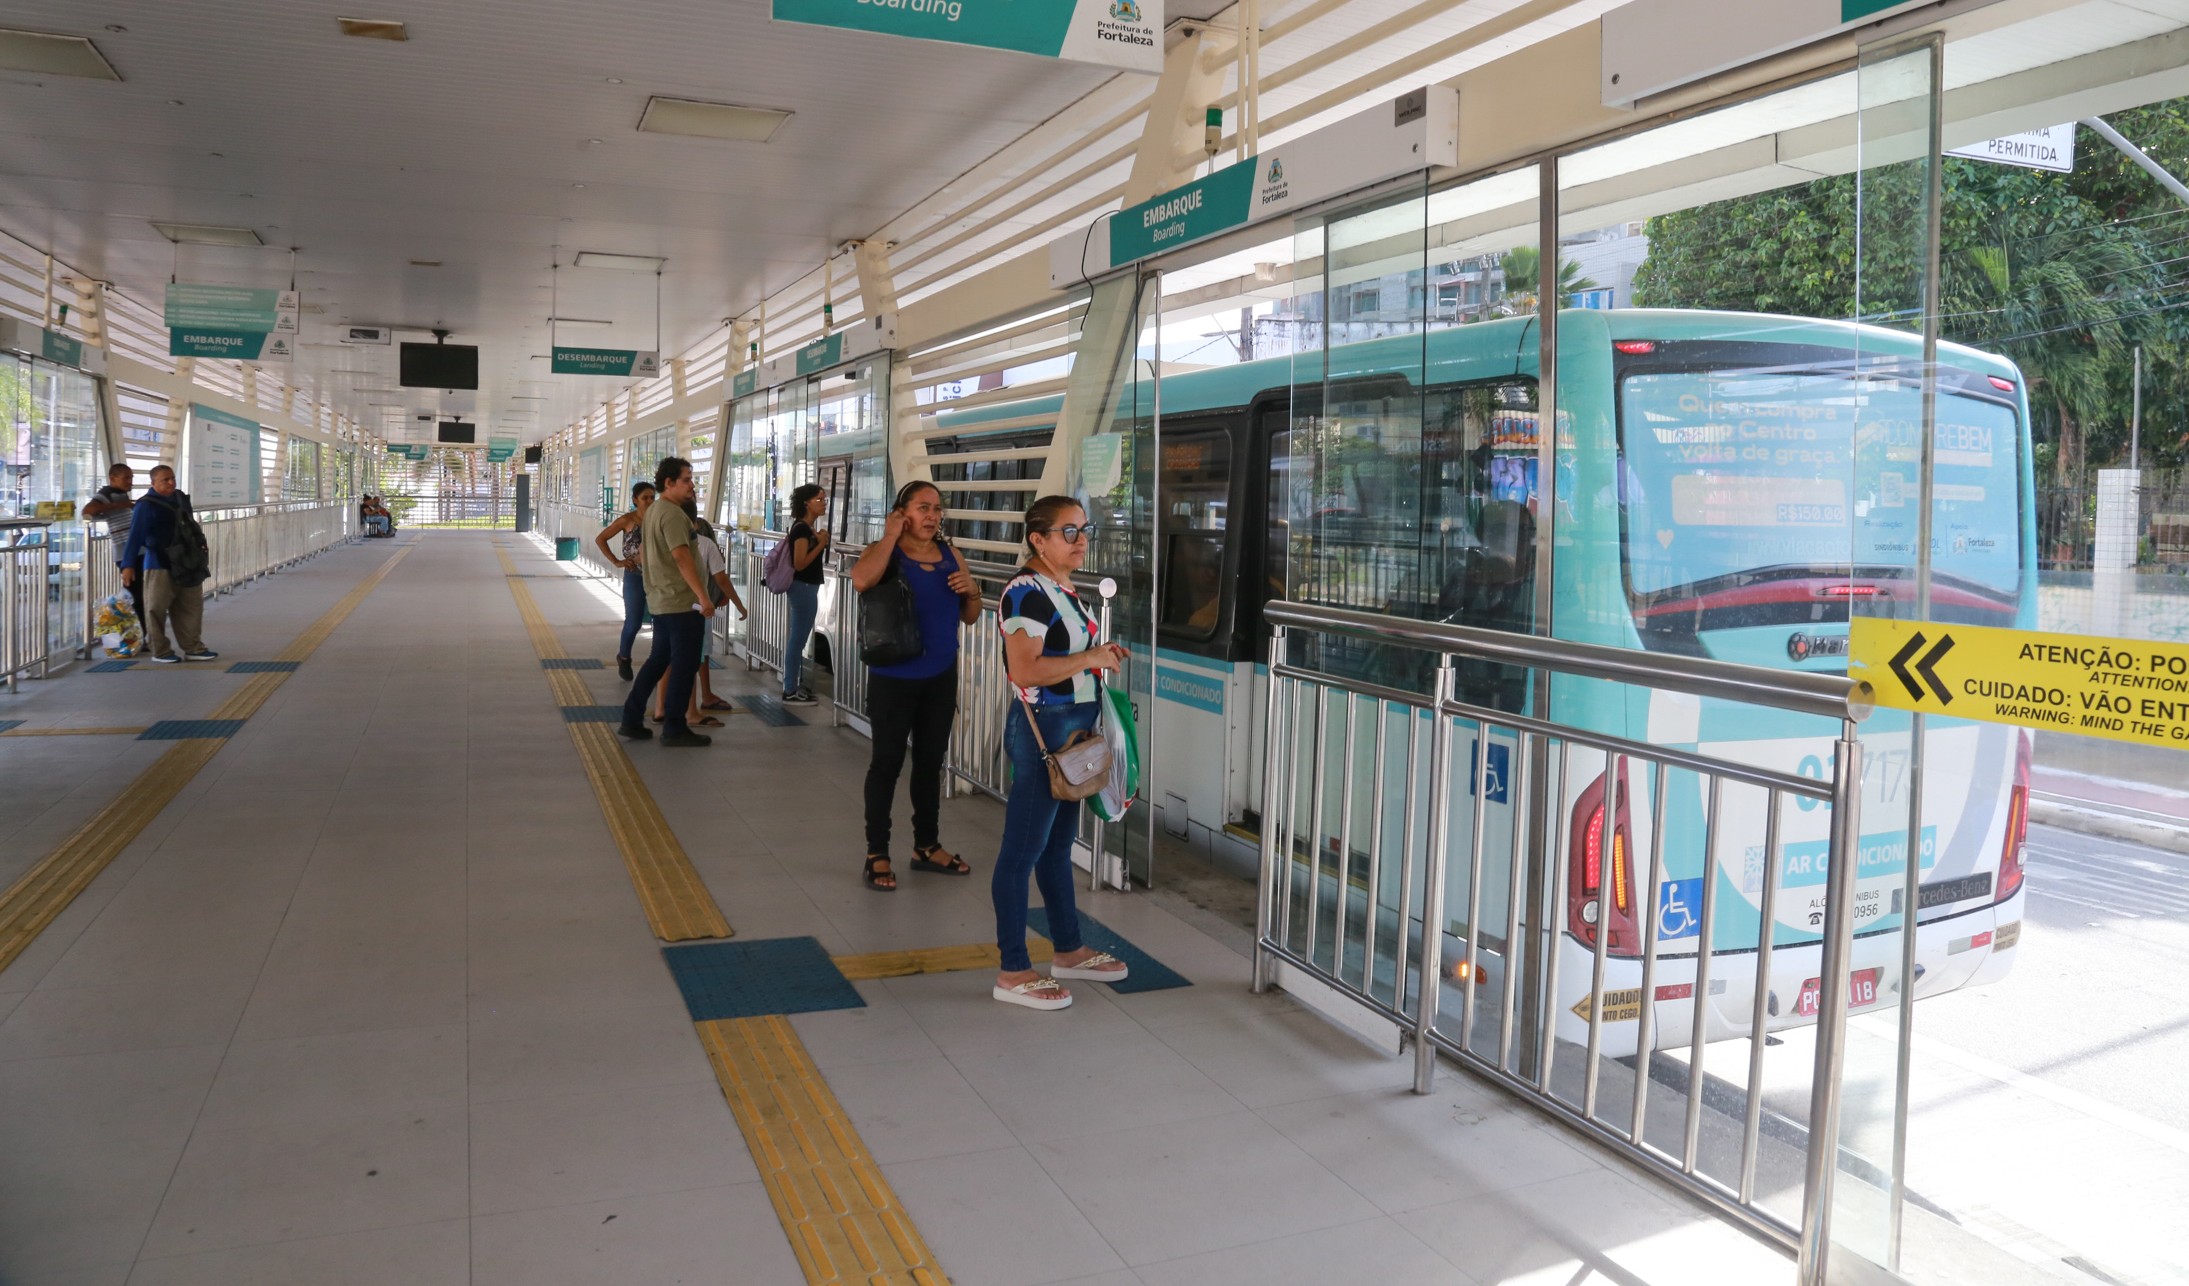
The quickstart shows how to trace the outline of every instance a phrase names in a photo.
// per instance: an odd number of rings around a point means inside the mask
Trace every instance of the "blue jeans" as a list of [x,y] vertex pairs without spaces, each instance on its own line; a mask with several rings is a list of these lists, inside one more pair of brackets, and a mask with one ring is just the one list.
[[693,610],[655,616],[651,650],[642,667],[638,670],[623,709],[622,725],[632,729],[645,727],[646,704],[658,683],[666,686],[663,695],[663,726],[666,733],[689,733],[686,717],[699,664],[701,642],[709,620]]
[[800,688],[807,644],[817,619],[819,586],[808,582],[794,580],[787,594],[789,613],[788,632],[784,646],[782,695],[788,697],[795,694]]
[[623,573],[623,590],[624,620],[617,653],[618,660],[632,657],[635,640],[646,614],[646,597],[642,573],[636,569],[625,569]]
[[[1039,885],[1048,917],[1052,944],[1059,955],[1082,948],[1072,874],[1071,851],[1078,832],[1080,803],[1056,800],[1051,793],[1046,763],[1019,702],[1012,700],[1003,741],[1013,773],[1000,852],[995,862],[992,883],[1002,972],[1022,972],[1032,969],[1026,945],[1029,877]],[[1051,749],[1059,748],[1075,733],[1093,728],[1099,707],[1093,703],[1035,708],[1042,738]]]

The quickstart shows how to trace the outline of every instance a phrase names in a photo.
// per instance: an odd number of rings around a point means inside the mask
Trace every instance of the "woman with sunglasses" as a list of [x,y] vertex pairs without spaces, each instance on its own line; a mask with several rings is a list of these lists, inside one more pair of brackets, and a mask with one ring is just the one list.
[[907,661],[870,666],[867,711],[872,731],[872,754],[863,792],[867,850],[863,879],[870,890],[893,891],[897,886],[889,858],[894,798],[910,740],[914,844],[911,866],[916,871],[962,876],[971,874],[972,866],[939,843],[939,818],[942,772],[957,707],[959,626],[979,619],[983,601],[977,586],[942,534],[944,507],[940,491],[929,481],[905,483],[887,517],[882,539],[868,546],[849,571],[853,590],[863,595],[891,575],[903,576],[911,588],[923,650]]
[[[1076,501],[1062,495],[1039,498],[1024,517],[1030,556],[1018,575],[1004,587],[998,609],[1007,669],[1016,696],[1005,723],[1005,747],[1013,772],[1001,848],[991,880],[1002,966],[991,993],[999,1001],[1040,1010],[1062,1009],[1072,1002],[1060,979],[1076,978],[1116,983],[1127,977],[1126,963],[1082,944],[1069,855],[1079,827],[1079,804],[1053,798],[1042,746],[1060,750],[1075,734],[1095,727],[1101,671],[1121,668],[1127,654],[1121,646],[1098,639],[1099,627],[1072,587],[1072,576],[1085,562],[1096,528]],[[1040,886],[1055,952],[1049,977],[1033,971],[1026,943],[1029,878]]]

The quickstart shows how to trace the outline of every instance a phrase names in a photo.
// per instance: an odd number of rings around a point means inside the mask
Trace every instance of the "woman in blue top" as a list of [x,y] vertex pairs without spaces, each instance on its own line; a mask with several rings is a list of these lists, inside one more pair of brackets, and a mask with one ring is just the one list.
[[864,878],[868,888],[891,892],[896,886],[889,855],[893,803],[909,737],[912,755],[913,869],[963,876],[972,868],[939,844],[940,781],[957,706],[959,625],[979,619],[982,596],[960,560],[941,538],[944,509],[940,493],[932,483],[914,481],[902,487],[887,518],[883,538],[867,547],[850,571],[853,589],[862,594],[892,574],[904,576],[912,588],[923,652],[912,660],[870,668],[867,710],[872,730],[872,756],[865,784],[866,855]]
[[[996,1000],[1041,1010],[1062,1009],[1072,1001],[1059,979],[1076,978],[1116,983],[1127,977],[1125,962],[1082,945],[1072,877],[1071,852],[1079,827],[1079,803],[1059,801],[1051,793],[1043,746],[1058,751],[1078,732],[1092,729],[1097,719],[1100,671],[1121,668],[1126,655],[1122,646],[1099,640],[1097,623],[1072,588],[1072,576],[1085,561],[1095,530],[1080,505],[1067,496],[1039,498],[1024,516],[1030,556],[1021,573],[1005,586],[998,608],[1007,672],[1017,694],[1005,723],[1005,747],[1013,771],[1001,848],[992,881],[1002,967],[991,992]],[[1040,886],[1055,950],[1050,977],[1034,972],[1025,942],[1030,877]]]

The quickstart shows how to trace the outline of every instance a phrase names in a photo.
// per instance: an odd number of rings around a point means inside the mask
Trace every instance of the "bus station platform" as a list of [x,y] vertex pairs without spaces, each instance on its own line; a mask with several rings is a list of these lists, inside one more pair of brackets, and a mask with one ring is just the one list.
[[1250,993],[1249,933],[1161,890],[1085,895],[1081,910],[1132,951],[1143,987],[1076,984],[1070,1010],[1040,1014],[995,1004],[989,878],[1003,812],[984,796],[946,800],[943,839],[976,867],[970,880],[901,871],[899,892],[878,897],[858,881],[866,741],[816,707],[788,711],[763,697],[773,679],[734,662],[714,679],[739,709],[700,751],[618,742],[600,710],[618,703],[612,609],[529,536],[460,530],[349,544],[215,602],[205,625],[213,663],[72,666],[6,700],[0,768],[0,1280],[12,1286],[179,1286],[183,1283],[1030,1283],[1410,1282],[1741,1286],[1792,1279],[1790,1260],[1589,1142],[1450,1066],[1418,1097],[1410,1059],[1374,1049],[1283,995]]

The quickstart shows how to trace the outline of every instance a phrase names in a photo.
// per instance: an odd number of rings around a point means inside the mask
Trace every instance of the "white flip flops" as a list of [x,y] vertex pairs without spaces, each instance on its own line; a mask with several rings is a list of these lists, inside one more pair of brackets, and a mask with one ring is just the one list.
[[[1107,953],[1099,952],[1074,967],[1051,962],[1051,977],[1115,983],[1125,980],[1129,975],[1129,971],[1122,961]],[[1114,965],[1114,968],[1103,968],[1104,965]]]
[[992,996],[998,1001],[1038,1010],[1059,1010],[1070,1006],[1072,999],[1068,991],[1049,978],[1037,978],[1010,988],[998,984],[992,987]]

